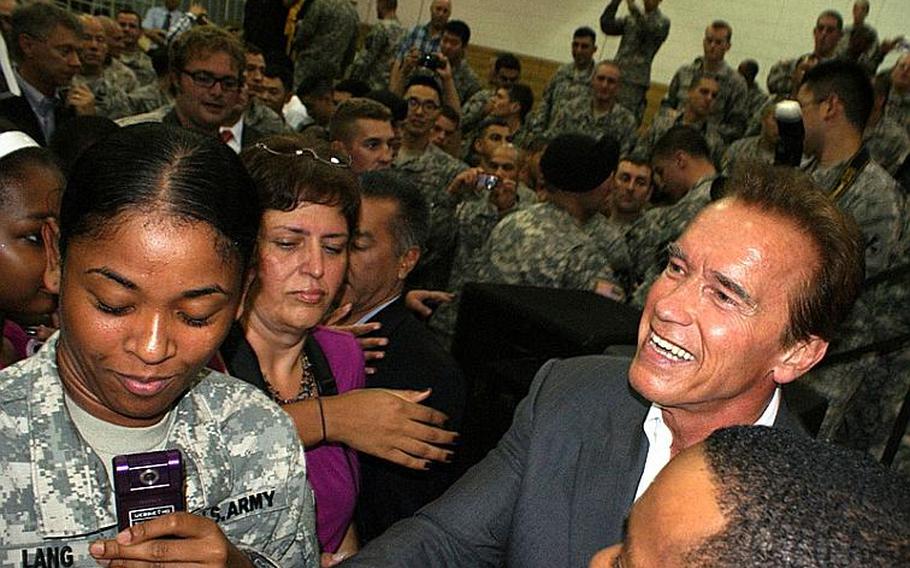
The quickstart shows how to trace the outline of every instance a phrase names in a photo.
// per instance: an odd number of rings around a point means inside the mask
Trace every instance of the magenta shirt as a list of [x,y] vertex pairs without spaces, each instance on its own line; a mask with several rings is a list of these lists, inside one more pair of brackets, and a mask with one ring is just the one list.
[[[315,495],[318,539],[323,552],[336,552],[353,517],[359,490],[359,464],[356,451],[341,444],[325,444],[306,451],[308,479]],[[323,351],[335,378],[339,394],[365,386],[364,355],[354,336],[348,333],[317,327],[311,334]]]

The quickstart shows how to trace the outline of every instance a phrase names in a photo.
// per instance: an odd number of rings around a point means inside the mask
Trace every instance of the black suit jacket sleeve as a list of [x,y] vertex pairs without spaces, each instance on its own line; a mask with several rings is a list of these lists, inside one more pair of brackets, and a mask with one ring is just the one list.
[[[450,419],[446,427],[457,432],[460,428],[465,406],[465,381],[456,362],[435,339],[426,327],[412,316],[399,298],[370,320],[382,323],[382,328],[371,335],[387,337],[389,341],[384,358],[375,362],[376,373],[367,377],[367,387],[417,390],[432,389],[432,394],[424,404],[447,414]],[[462,471],[457,464],[432,464],[428,471],[412,470],[366,454],[361,454],[361,490],[356,517],[359,536],[362,542],[367,542],[379,536],[399,520],[412,516],[422,507],[440,496],[455,480]]]

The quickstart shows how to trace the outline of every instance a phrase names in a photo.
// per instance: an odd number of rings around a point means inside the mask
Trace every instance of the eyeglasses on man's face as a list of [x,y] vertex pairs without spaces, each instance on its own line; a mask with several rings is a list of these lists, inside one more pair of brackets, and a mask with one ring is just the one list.
[[193,71],[181,70],[181,73],[189,76],[197,87],[209,89],[215,86],[215,84],[220,84],[223,90],[228,91],[238,91],[242,86],[244,82],[236,76],[217,76],[206,71]]

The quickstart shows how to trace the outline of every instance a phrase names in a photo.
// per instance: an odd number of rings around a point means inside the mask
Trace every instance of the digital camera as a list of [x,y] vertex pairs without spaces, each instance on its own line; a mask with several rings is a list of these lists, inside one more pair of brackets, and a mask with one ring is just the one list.
[[484,190],[491,191],[496,187],[500,180],[500,178],[494,175],[486,174],[478,174],[477,178],[476,187],[479,190]]

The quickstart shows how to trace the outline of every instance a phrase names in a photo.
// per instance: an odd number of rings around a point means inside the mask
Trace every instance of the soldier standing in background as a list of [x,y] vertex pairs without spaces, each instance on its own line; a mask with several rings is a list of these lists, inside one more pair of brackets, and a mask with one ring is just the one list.
[[627,0],[630,15],[624,18],[617,18],[616,14],[621,0],[611,0],[601,16],[600,23],[601,29],[605,34],[613,36],[620,35],[621,40],[614,59],[620,67],[624,79],[618,95],[619,103],[633,112],[638,122],[642,119],[646,106],[646,94],[650,85],[651,65],[657,52],[669,34],[670,20],[658,9],[662,0],[644,0],[644,13],[636,6],[634,0]]

